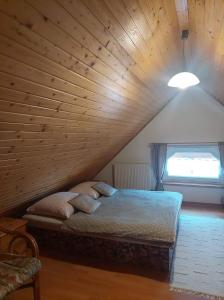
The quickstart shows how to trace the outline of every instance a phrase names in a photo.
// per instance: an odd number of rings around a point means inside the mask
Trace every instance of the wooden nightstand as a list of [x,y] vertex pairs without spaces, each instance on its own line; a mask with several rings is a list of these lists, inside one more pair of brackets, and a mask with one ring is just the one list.
[[[0,217],[0,227],[10,230],[17,230],[25,232],[26,230],[27,221],[22,219],[17,219],[5,217]],[[7,234],[0,231],[0,252],[6,252],[6,251],[8,248],[8,246],[13,237],[12,235]],[[26,247],[24,240],[20,239],[18,239],[15,244],[15,253],[20,253],[25,251]]]

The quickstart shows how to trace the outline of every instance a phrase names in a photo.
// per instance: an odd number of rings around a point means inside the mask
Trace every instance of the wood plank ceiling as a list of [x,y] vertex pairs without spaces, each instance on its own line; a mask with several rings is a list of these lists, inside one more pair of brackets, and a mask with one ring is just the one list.
[[[191,55],[189,63],[200,70],[209,66],[206,87],[223,100],[222,86],[218,80],[214,84],[210,79],[222,73],[224,44],[223,37],[223,0],[189,1],[187,7],[182,0],[177,7],[174,0],[20,0],[0,0],[0,184],[0,213],[20,204],[64,187],[70,184],[91,178],[130,140],[147,124],[176,93],[176,89],[167,88],[167,82],[171,75],[182,69],[182,53],[180,37],[180,29],[183,24],[183,8],[189,29],[193,32],[190,42]],[[206,61],[211,58],[212,70]]]
[[176,6],[180,29],[189,29],[190,34],[186,46],[186,51],[187,69],[193,72],[199,77],[201,82],[200,86],[217,100],[223,104],[224,104],[224,87],[223,83],[224,73],[224,0],[176,0]]

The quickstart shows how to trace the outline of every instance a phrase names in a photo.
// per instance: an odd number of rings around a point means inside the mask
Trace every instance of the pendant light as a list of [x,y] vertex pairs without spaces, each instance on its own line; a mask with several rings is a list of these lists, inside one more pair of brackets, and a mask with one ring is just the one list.
[[[177,88],[184,89],[191,86],[194,86],[200,83],[200,81],[197,76],[192,73],[188,72],[184,71],[186,72],[182,72],[175,75],[169,80],[168,85],[168,86]],[[183,54],[184,66],[186,70],[185,46],[185,40],[188,38],[189,32],[188,30],[184,30],[182,31],[182,35],[181,37],[183,41]]]

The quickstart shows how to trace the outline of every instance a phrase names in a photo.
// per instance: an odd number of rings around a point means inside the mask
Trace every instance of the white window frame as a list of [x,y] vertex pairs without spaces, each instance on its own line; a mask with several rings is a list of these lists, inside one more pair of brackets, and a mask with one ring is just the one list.
[[[206,186],[223,187],[224,185],[224,179],[222,173],[223,172],[220,172],[220,176],[218,179],[214,178],[204,178],[173,176],[169,176],[166,168],[165,167],[165,171],[163,177],[163,183],[169,185],[169,184],[174,185],[194,185]],[[167,147],[167,161],[170,156],[176,152],[187,152],[187,150],[196,148],[199,152],[200,151],[208,149],[210,153],[211,153],[219,159],[220,159],[218,147],[218,144],[214,143],[210,143],[208,144],[168,144]]]

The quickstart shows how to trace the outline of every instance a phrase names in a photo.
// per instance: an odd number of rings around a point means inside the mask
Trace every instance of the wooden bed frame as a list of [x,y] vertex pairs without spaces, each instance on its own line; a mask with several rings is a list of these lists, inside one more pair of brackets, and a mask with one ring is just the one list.
[[159,242],[141,242],[136,240],[112,237],[112,236],[78,234],[67,231],[59,231],[48,229],[39,228],[32,226],[28,227],[30,233],[35,237],[41,249],[50,249],[56,245],[58,251],[70,255],[80,255],[91,256],[95,258],[100,258],[124,263],[143,264],[155,270],[166,272],[170,272],[175,247],[175,243]]

